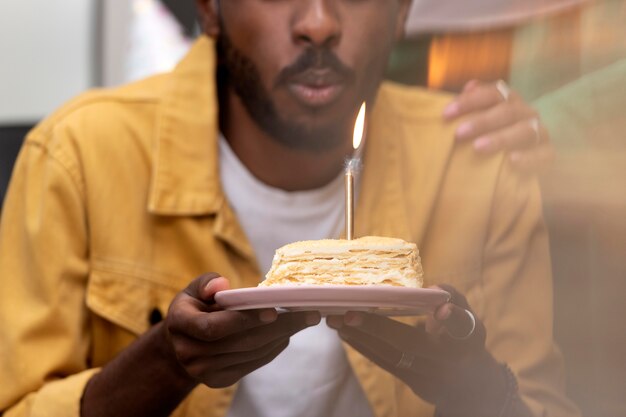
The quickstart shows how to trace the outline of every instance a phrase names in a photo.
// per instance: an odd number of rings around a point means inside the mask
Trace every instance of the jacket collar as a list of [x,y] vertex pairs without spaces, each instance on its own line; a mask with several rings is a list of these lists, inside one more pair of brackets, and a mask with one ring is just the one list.
[[[224,195],[219,177],[218,144],[219,131],[217,89],[215,77],[216,62],[214,40],[202,35],[174,70],[166,77],[156,133],[154,162],[148,208],[149,213],[167,216],[191,216],[216,215],[213,230],[214,235],[251,262],[255,263],[254,251]],[[248,285],[256,284],[248,281]]]
[[165,215],[199,215],[216,213],[223,204],[224,199],[219,179],[217,136],[219,130],[217,96],[215,77],[215,58],[213,40],[202,35],[178,66],[167,76],[161,102],[155,141],[155,154],[151,187],[148,205],[148,209],[151,213]]

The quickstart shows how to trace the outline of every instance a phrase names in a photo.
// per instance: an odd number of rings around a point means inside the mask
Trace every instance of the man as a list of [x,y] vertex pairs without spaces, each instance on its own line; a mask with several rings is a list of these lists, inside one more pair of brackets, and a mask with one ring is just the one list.
[[[552,344],[548,256],[537,191],[532,179],[512,173],[502,155],[481,159],[469,145],[454,146],[454,127],[442,122],[440,115],[449,98],[391,85],[379,87],[390,49],[401,33],[407,0],[299,0],[293,1],[227,0],[198,2],[206,32],[217,44],[203,37],[173,73],[109,92],[93,92],[64,107],[31,133],[20,156],[3,215],[0,258],[3,286],[0,315],[3,319],[0,374],[4,388],[0,400],[5,416],[28,415],[137,416],[350,415],[429,416],[436,412],[444,416],[575,415],[559,385],[559,360]],[[349,140],[356,111],[362,101],[370,102],[369,130],[357,212],[356,233],[399,236],[420,244],[428,284],[450,283],[452,298],[424,322],[403,323],[365,313],[328,318],[327,325],[299,332],[320,322],[318,312],[277,313],[272,309],[224,312],[214,301],[214,294],[229,287],[254,286],[280,240],[336,235],[341,213],[341,167],[351,151]],[[494,86],[472,85],[474,107],[493,107],[473,124],[473,135],[511,125],[508,137],[535,137],[532,112],[514,97],[502,97]],[[447,109],[452,116],[463,112],[463,100]],[[481,137],[494,144],[502,132]]]

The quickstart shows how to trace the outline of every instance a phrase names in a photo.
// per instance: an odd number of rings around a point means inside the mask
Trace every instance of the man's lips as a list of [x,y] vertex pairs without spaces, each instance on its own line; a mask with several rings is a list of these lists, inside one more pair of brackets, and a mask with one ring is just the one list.
[[336,100],[343,90],[345,85],[345,81],[343,77],[334,71],[323,69],[325,70],[309,70],[292,77],[287,84],[289,91],[303,104],[309,107],[321,107],[329,104]]
[[343,85],[330,85],[314,86],[299,84],[290,84],[289,89],[300,102],[310,107],[320,107],[332,103],[339,95],[343,89]]

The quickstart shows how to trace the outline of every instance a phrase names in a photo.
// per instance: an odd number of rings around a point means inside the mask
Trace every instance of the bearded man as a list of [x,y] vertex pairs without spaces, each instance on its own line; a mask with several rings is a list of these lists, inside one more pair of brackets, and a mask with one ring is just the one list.
[[[117,89],[87,93],[61,109],[30,132],[16,166],[2,218],[0,257],[1,294],[0,407],[5,416],[307,416],[569,416],[577,414],[562,392],[560,358],[552,342],[550,265],[538,191],[534,178],[517,173],[504,155],[480,156],[467,142],[455,144],[455,126],[441,119],[483,109],[458,128],[457,137],[471,134],[483,141],[533,141],[546,137],[532,110],[502,85],[473,84],[450,106],[449,96],[381,83],[391,48],[402,33],[408,0],[198,0],[205,33],[174,71]],[[278,313],[273,309],[227,311],[214,301],[216,291],[257,285],[277,246],[296,240],[338,237],[343,216],[341,175],[344,160],[350,153],[353,122],[361,102],[371,107],[363,174],[358,184],[357,233],[397,237],[416,242],[421,250],[427,284],[444,286],[453,296],[425,320],[400,322],[376,315],[356,312],[330,317],[321,326],[319,312]]]

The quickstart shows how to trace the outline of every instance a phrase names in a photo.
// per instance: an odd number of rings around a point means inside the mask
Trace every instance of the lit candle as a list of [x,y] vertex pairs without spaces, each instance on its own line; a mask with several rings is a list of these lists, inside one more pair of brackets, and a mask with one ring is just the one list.
[[346,239],[351,240],[353,239],[354,231],[354,171],[351,167],[350,169],[351,163],[354,159],[348,161],[344,179],[345,181],[345,231]]
[[345,183],[345,233],[346,239],[351,240],[354,238],[354,187],[355,177],[360,165],[360,146],[362,142],[364,129],[366,104],[363,103],[358,114],[354,128],[353,141],[353,154],[351,158],[347,160],[346,164],[344,181]]

